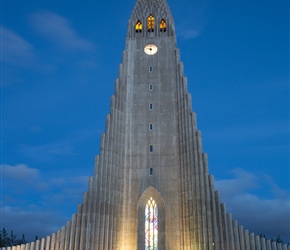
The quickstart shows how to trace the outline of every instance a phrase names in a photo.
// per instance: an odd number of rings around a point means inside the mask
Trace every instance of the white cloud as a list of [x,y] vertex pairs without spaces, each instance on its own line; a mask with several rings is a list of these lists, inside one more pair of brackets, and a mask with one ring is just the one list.
[[23,164],[19,164],[14,166],[5,164],[4,164],[2,165],[1,165],[3,177],[9,178],[24,182],[31,182],[36,180],[39,179],[40,175],[39,171],[37,169],[29,168],[27,165]]
[[35,236],[38,236],[38,238],[44,237],[53,233],[60,229],[65,224],[66,220],[63,216],[56,211],[52,212],[51,211],[47,211],[42,208],[33,205],[25,210],[25,208],[5,206],[0,211],[2,219],[2,225],[8,232],[12,229],[16,235],[17,233],[17,238],[21,238],[22,234],[25,234],[26,240],[30,242],[31,241],[35,240]]
[[37,32],[61,47],[67,49],[71,49],[90,50],[94,48],[93,43],[83,38],[81,38],[73,28],[69,20],[52,12],[48,11],[41,11],[31,15],[31,19],[32,25]]
[[2,26],[1,28],[2,34],[2,58],[3,62],[8,63],[19,65],[26,65],[30,62],[29,61],[33,60],[34,55],[33,54],[33,50],[34,50],[32,45],[22,37],[13,31],[9,29]]
[[13,180],[19,181],[20,176],[23,181],[30,178],[33,182],[33,190],[31,190],[31,185],[21,185],[21,195],[17,192],[19,185],[12,185],[5,189],[2,199],[2,206],[0,210],[1,218],[1,226],[5,228],[9,231],[12,230],[20,237],[24,233],[27,241],[32,241],[36,235],[40,238],[51,234],[65,225],[66,221],[70,219],[72,214],[77,211],[77,204],[81,203],[83,192],[87,190],[88,176],[57,176],[49,177],[45,176],[39,177],[38,170],[30,168],[23,164],[20,164],[15,166],[5,165],[2,166],[2,171],[5,186]]
[[209,0],[205,0],[201,1],[194,1],[192,2],[184,8],[183,9],[182,17],[180,21],[180,26],[177,27],[178,35],[178,36],[183,38],[184,39],[190,39],[195,38],[201,35],[203,32],[207,24],[208,14]]
[[49,161],[53,159],[56,156],[70,155],[74,155],[73,148],[73,147],[70,142],[64,141],[62,142],[54,143],[41,145],[37,146],[21,145],[21,150],[25,156],[42,161]]
[[[233,171],[234,177],[230,179],[219,180],[215,181],[215,188],[220,191],[221,201],[225,203],[228,212],[232,213],[234,219],[238,220],[239,224],[244,226],[244,227],[257,234],[264,234],[270,238],[276,238],[279,234],[284,242],[290,242],[290,228],[289,224],[290,218],[290,201],[289,192],[280,188],[278,184],[273,181],[269,176],[261,175],[256,175],[250,172],[248,172],[238,169]],[[264,192],[270,192],[273,196],[273,198],[262,198]]]

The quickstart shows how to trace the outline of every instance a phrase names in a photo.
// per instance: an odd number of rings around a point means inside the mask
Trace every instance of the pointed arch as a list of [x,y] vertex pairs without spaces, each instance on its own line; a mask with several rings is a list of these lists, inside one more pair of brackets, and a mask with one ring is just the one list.
[[143,193],[140,197],[137,205],[138,209],[138,248],[136,249],[154,250],[156,249],[161,250],[165,249],[165,206],[164,201],[161,195],[155,187],[149,186]]
[[136,33],[141,33],[142,31],[142,23],[139,19],[136,23],[135,27]]
[[148,17],[147,22],[147,27],[149,32],[153,32],[154,30],[155,23],[155,19],[153,15],[151,13]]
[[159,27],[161,32],[165,32],[166,30],[166,25],[167,27],[166,22],[163,18],[160,22]]

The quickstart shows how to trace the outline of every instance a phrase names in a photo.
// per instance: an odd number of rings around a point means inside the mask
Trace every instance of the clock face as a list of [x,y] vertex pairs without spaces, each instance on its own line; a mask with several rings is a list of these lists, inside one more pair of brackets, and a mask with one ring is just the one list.
[[144,47],[144,52],[149,55],[154,55],[158,50],[157,46],[153,44],[149,44]]

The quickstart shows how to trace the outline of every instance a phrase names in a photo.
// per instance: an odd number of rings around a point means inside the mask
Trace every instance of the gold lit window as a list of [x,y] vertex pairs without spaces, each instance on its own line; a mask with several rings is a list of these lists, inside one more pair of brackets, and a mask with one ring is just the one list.
[[166,30],[166,23],[164,19],[162,19],[159,26],[160,28],[161,33],[162,31],[165,32]]
[[152,14],[150,14],[150,16],[148,18],[148,23],[147,27],[148,25],[148,30],[149,32],[153,32],[154,30],[154,18]]
[[142,24],[140,20],[138,20],[135,27],[136,32],[138,33],[142,32]]
[[[158,209],[157,205],[155,201],[151,196],[150,198],[147,202],[145,208],[145,250],[158,250]],[[153,170],[154,169],[150,168],[150,174],[152,173],[153,175]]]

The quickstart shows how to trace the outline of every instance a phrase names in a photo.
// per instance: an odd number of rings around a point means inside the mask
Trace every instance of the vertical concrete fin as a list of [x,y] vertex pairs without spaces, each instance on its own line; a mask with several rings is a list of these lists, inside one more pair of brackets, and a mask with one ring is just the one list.
[[239,232],[240,245],[240,249],[242,250],[246,250],[245,247],[245,246],[244,231],[243,226],[240,225],[238,228]]
[[233,223],[233,227],[234,241],[235,245],[234,249],[236,250],[240,250],[240,245],[239,230],[238,223],[235,219],[232,223]]
[[49,249],[50,248],[51,238],[50,236],[47,236],[45,242],[46,242],[45,247],[45,249]]
[[94,167],[94,176],[97,176],[98,175],[99,163],[99,155],[97,155],[95,156]]
[[255,237],[254,233],[250,233],[250,250],[255,250],[256,249],[255,246]]
[[261,246],[261,240],[259,235],[256,235],[255,238],[255,247],[257,247],[253,249],[262,249]]
[[234,242],[234,236],[232,222],[232,216],[229,212],[227,215],[227,223],[228,233],[229,249],[235,249]]
[[59,249],[62,250],[64,250],[64,246],[66,244],[64,244],[65,242],[66,228],[67,227],[63,226],[61,227],[60,238],[60,245]]
[[224,249],[231,250],[229,246],[229,241],[228,230],[226,216],[226,207],[224,203],[223,203],[219,206],[221,206],[222,225],[223,231],[224,231],[223,236],[224,245]]
[[75,237],[76,229],[76,216],[77,218],[76,214],[73,214],[72,217],[70,231],[70,237],[68,250],[73,250],[74,248]]
[[245,249],[250,249],[250,239],[249,230],[244,230],[244,234],[245,244]]

